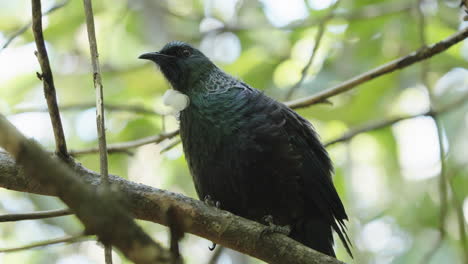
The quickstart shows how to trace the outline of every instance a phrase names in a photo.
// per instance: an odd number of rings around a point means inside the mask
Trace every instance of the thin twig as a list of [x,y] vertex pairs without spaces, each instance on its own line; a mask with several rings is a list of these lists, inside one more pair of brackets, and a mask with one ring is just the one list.
[[[411,4],[400,5],[396,5],[393,3],[388,4],[381,4],[369,5],[355,11],[349,12],[341,12],[333,15],[336,17],[344,19],[349,21],[364,20],[368,20],[390,15],[406,12],[412,9],[413,5]],[[310,27],[315,26],[321,23],[323,18],[314,18],[298,22],[294,22],[290,24],[280,27],[275,27],[271,24],[249,25],[226,25],[222,27],[211,30],[204,34],[209,34],[215,32],[227,32],[225,31],[234,32],[277,29],[284,30],[291,30]]]
[[83,0],[87,27],[88,37],[90,48],[93,72],[93,81],[95,89],[96,95],[96,117],[98,138],[100,158],[100,170],[103,184],[107,185],[108,181],[108,170],[107,147],[105,132],[104,100],[100,66],[99,61],[99,57],[97,48],[97,44],[95,31],[94,18],[91,0]]
[[[106,103],[104,106],[105,109],[109,111],[122,112],[131,112],[139,114],[148,115],[154,115],[156,116],[165,115],[162,113],[140,105],[134,105],[112,104]],[[59,111],[66,111],[83,110],[92,108],[96,107],[96,102],[90,102],[88,103],[82,103],[63,105],[59,105]],[[16,109],[11,113],[15,114],[31,112],[46,112],[48,111],[46,107],[24,107]]]
[[404,120],[415,118],[423,116],[430,116],[443,114],[449,112],[466,103],[468,103],[468,94],[467,94],[450,103],[436,109],[423,112],[418,114],[410,115],[404,115],[376,121],[371,121],[355,128],[351,129],[345,133],[341,136],[337,138],[324,143],[324,146],[328,147],[336,143],[348,141],[357,135],[363,133],[380,129],[385,127],[390,126]]
[[160,150],[160,154],[164,153],[168,151],[176,146],[181,143],[181,139],[179,138],[175,140],[168,145],[164,147]]
[[87,235],[77,235],[73,236],[69,236],[62,238],[48,240],[37,242],[22,246],[12,248],[0,249],[0,253],[9,253],[14,252],[31,249],[34,248],[47,246],[62,243],[73,243],[85,241],[90,239],[92,238]]
[[456,175],[459,171],[459,170],[454,171],[450,174],[452,175],[447,177],[451,188],[453,193],[452,198],[452,202],[455,209],[457,215],[458,225],[462,251],[462,255],[464,259],[463,263],[468,263],[468,249],[467,236],[465,226],[465,221],[463,209],[463,203],[458,197],[455,192],[454,182],[453,180]]
[[[166,139],[169,139],[177,135],[180,132],[177,130],[171,132],[147,137],[131,141],[113,144],[109,144],[107,148],[108,153],[123,152],[127,152],[129,149],[139,147],[148,144],[159,143]],[[70,155],[74,156],[95,153],[99,152],[99,148],[95,147],[91,148],[85,149],[73,151],[75,150],[70,150]]]
[[388,73],[405,68],[418,62],[429,58],[444,51],[468,37],[468,27],[443,40],[428,47],[414,52],[410,54],[392,61],[360,75],[350,79],[336,86],[330,88],[311,96],[287,102],[285,104],[292,108],[303,108],[324,101],[329,98],[352,89],[359,85],[376,78]]
[[330,9],[327,15],[323,19],[321,23],[319,23],[318,29],[315,37],[314,46],[310,57],[307,63],[302,70],[300,79],[286,92],[285,100],[289,100],[297,89],[302,85],[307,75],[307,73],[316,55],[325,31],[328,21],[334,17],[333,13],[339,5],[340,1],[341,0],[337,0]]
[[435,241],[433,245],[427,253],[423,257],[420,263],[429,263],[431,259],[441,246],[446,236],[445,226],[448,210],[448,199],[447,176],[445,170],[445,158],[443,141],[442,134],[442,130],[440,122],[435,115],[433,118],[437,128],[437,133],[440,156],[440,166],[441,166],[438,184],[440,204],[439,223],[438,229],[439,229],[438,237]]
[[382,120],[372,121],[357,127],[349,130],[341,136],[337,138],[324,143],[324,146],[327,147],[340,142],[344,142],[350,140],[359,134],[380,129],[385,127],[390,126],[401,121],[427,115],[429,113],[424,111],[424,113],[413,115],[400,116]]
[[[448,211],[448,188],[445,164],[445,154],[444,149],[442,125],[439,120],[437,115],[434,112],[431,116],[437,128],[437,138],[439,149],[440,170],[439,181],[440,210],[439,221],[439,236],[431,249],[423,258],[422,263],[429,263],[432,257],[441,246],[446,234],[445,227],[446,219]],[[422,7],[424,0],[419,0],[417,3],[416,9],[419,19],[419,36],[422,49],[425,49],[427,45],[426,36],[426,26],[427,28],[426,19]],[[434,108],[434,98],[428,76],[429,66],[428,61],[423,61],[421,64],[421,81],[426,89],[429,96],[431,112]]]
[[[103,89],[97,44],[95,29],[94,18],[91,0],[83,0],[87,29],[89,43],[92,63],[93,71],[93,81],[96,94],[96,116],[98,140],[99,145],[100,163],[100,169],[102,185],[106,188],[108,188],[109,177],[108,176],[108,166],[107,147],[105,129],[104,97],[103,93]],[[105,264],[112,264],[112,245],[109,243],[104,243],[105,251]]]
[[[0,53],[1,52],[9,46],[12,42],[15,39],[21,35],[25,32],[31,27],[32,23],[32,21],[29,21],[29,22],[13,33],[6,41],[2,46],[0,49]],[[58,3],[47,10],[43,13],[42,12],[42,16],[46,16],[47,15],[58,9],[59,9],[67,4],[68,4],[69,0],[65,0],[65,1]]]
[[64,216],[73,214],[73,212],[69,209],[62,209],[58,210],[54,210],[42,211],[32,213],[10,214],[0,215],[0,222],[8,222],[24,220],[28,220],[41,219],[55,217]]
[[54,85],[53,77],[47,52],[44,41],[44,38],[42,28],[41,0],[32,0],[32,27],[37,49],[36,55],[38,59],[42,72],[42,74],[38,74],[38,76],[43,82],[44,88],[44,92],[48,107],[53,129],[56,145],[56,153],[63,157],[67,157],[67,148],[64,134],[57,103],[55,86]]

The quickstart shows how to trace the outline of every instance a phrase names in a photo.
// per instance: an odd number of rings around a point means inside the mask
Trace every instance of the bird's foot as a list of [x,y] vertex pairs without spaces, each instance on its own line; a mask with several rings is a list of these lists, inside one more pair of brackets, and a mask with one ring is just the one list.
[[289,225],[281,226],[274,224],[273,219],[274,218],[270,215],[268,215],[263,218],[263,221],[267,223],[269,225],[263,229],[261,233],[261,236],[268,235],[266,234],[278,233],[286,235],[289,235],[291,231],[291,227]]
[[212,245],[207,248],[211,251],[212,251],[216,248],[217,244],[213,242],[212,241]]
[[219,203],[221,202],[213,200],[211,196],[210,195],[206,195],[204,198],[204,202],[209,206],[216,207],[214,208],[220,209],[221,204]]
[[[220,209],[220,207],[221,205],[219,201],[214,201],[210,195],[206,195],[203,200],[204,200],[204,203],[211,207],[216,207],[214,208]],[[212,241],[212,245],[207,248],[211,251],[212,251],[216,248],[217,244],[213,242]]]

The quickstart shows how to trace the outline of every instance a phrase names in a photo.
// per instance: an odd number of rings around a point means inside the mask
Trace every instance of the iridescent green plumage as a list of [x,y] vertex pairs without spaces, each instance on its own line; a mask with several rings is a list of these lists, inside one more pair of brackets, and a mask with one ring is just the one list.
[[292,227],[291,237],[323,253],[334,256],[332,229],[336,231],[349,253],[351,254],[344,224],[347,215],[331,180],[332,167],[330,159],[309,122],[283,104],[278,102],[222,71],[200,52],[189,45],[181,42],[168,43],[159,53],[149,53],[141,56],[156,62],[175,90],[185,93],[190,99],[190,105],[180,113],[180,133],[185,153],[198,195],[203,199],[207,194],[221,203],[221,208],[252,220],[261,221],[264,216],[271,215],[276,225],[288,225]]

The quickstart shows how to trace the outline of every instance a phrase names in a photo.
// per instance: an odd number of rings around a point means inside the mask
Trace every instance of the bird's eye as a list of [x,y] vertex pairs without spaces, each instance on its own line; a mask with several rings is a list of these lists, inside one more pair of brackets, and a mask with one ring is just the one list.
[[181,53],[183,55],[181,56],[188,57],[192,55],[191,51],[187,49],[183,49]]

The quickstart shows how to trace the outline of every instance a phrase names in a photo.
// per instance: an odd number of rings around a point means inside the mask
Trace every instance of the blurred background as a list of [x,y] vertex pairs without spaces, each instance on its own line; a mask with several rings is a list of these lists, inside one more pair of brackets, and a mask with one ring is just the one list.
[[[182,40],[197,46],[221,68],[273,97],[284,101],[291,87],[298,82],[316,44],[316,36],[321,24],[327,22],[320,45],[302,84],[289,98],[295,99],[316,93],[384,63],[419,49],[425,43],[438,42],[466,26],[459,0],[370,0],[342,1],[335,7],[335,0],[159,0],[108,1],[93,1],[106,103],[113,106],[106,114],[108,143],[126,142],[178,128],[177,120],[162,103],[162,95],[170,87],[153,64],[136,59],[143,52],[158,50],[170,40]],[[334,182],[350,216],[349,229],[356,259],[350,260],[339,241],[336,246],[338,258],[351,263],[467,263],[467,253],[463,254],[463,236],[459,229],[468,223],[468,104],[439,116],[443,149],[439,148],[437,128],[432,118],[424,116],[408,119],[382,129],[360,134],[345,142],[340,142],[327,147],[336,167]],[[425,66],[420,63],[400,71],[388,74],[331,99],[332,104],[319,104],[297,111],[313,123],[325,143],[349,130],[372,121],[383,120],[399,115],[415,115],[430,110],[431,100],[435,108],[446,105],[468,93],[468,41],[464,41],[430,60]],[[43,10],[53,9],[44,19],[44,30],[69,150],[80,150],[97,145],[93,87],[82,1],[44,1]],[[22,34],[15,34],[31,20],[30,1],[0,0],[0,77],[0,111],[25,134],[52,151],[54,139],[40,81],[35,77],[40,68],[34,55],[35,45],[30,27]],[[180,144],[173,146],[177,138],[109,155],[110,172],[137,182],[196,197]],[[0,224],[0,249],[81,232],[82,227],[74,216]],[[61,245],[0,255],[0,263],[104,263],[103,250],[94,240],[70,245]],[[0,189],[0,214],[27,212],[65,207],[58,199]],[[186,263],[208,263],[213,253],[208,250],[209,241],[188,234],[180,245]],[[443,240],[440,231],[440,202],[439,183],[441,167],[449,181]],[[152,223],[139,221],[150,235],[167,245],[167,228]],[[226,250],[217,263],[263,263]],[[97,153],[76,156],[88,169],[99,170],[99,159]],[[129,263],[115,252],[114,263]],[[443,167],[440,156],[442,150],[445,157]]]

